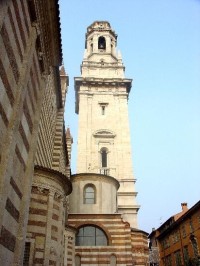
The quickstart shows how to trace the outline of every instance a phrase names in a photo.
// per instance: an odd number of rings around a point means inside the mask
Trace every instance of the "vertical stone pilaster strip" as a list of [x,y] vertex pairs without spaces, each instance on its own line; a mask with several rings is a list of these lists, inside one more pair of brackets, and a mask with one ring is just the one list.
[[53,191],[49,191],[48,207],[47,212],[47,218],[46,235],[45,245],[44,256],[44,266],[49,265],[50,252],[51,246],[51,232],[52,220],[53,208],[54,196],[55,192]]
[[67,249],[68,245],[68,236],[66,231],[65,230],[64,237],[64,266],[67,266],[68,252],[68,247]]

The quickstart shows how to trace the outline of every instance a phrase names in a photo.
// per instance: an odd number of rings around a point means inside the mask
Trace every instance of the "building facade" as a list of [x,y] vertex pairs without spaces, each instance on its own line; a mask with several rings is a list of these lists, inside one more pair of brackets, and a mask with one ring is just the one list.
[[107,21],[96,21],[87,28],[86,39],[86,44],[83,61],[81,67],[81,77],[75,77],[76,107],[76,112],[79,116],[78,137],[77,174],[72,176],[73,193],[69,196],[69,225],[77,229],[75,240],[75,257],[76,265],[146,265],[148,259],[147,234],[141,230],[137,229],[137,214],[139,207],[136,202],[135,179],[133,175],[131,153],[130,136],[128,114],[128,96],[131,88],[132,80],[125,78],[124,69],[120,52],[117,52],[117,36]]
[[152,242],[152,238],[156,235],[156,239],[159,250],[160,264],[158,265],[167,266],[171,266],[176,265],[180,266],[184,265],[187,266],[200,265],[200,200],[195,205],[188,209],[186,203],[182,203],[182,212],[179,213],[171,217],[164,223],[160,227],[150,234],[150,242]]
[[62,57],[58,3],[54,0],[42,1],[9,0],[0,2],[0,209],[0,265],[56,265],[57,260],[60,265],[63,260],[64,249],[64,234],[66,219],[66,197],[72,190],[71,182],[68,175],[69,171],[69,164],[66,137],[63,118],[66,91],[68,84],[68,78],[63,69],[59,69],[62,62]]

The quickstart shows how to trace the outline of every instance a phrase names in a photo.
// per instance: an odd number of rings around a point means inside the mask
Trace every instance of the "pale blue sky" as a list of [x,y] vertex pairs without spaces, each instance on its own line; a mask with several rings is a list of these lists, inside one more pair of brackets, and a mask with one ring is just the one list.
[[83,57],[86,28],[96,20],[107,20],[118,35],[118,48],[121,52],[126,71],[126,78],[133,78],[133,84],[129,99],[129,114],[131,133],[134,175],[137,179],[136,188],[138,192],[137,202],[142,206],[138,215],[139,227],[149,233],[153,227],[157,227],[172,215],[181,210],[181,202],[187,202],[190,208],[200,199],[200,1],[196,0],[75,0],[68,1],[60,0],[60,11],[62,31],[63,54],[65,67],[70,79],[69,91],[67,96],[65,121],[70,127],[74,140],[72,158],[72,172],[75,174],[77,133],[78,127],[74,104],[74,87],[73,80],[74,76],[80,76],[80,67]]

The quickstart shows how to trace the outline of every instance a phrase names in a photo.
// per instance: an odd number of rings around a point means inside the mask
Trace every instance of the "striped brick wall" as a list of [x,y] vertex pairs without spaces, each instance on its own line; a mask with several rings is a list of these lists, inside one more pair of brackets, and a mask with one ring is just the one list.
[[56,127],[54,139],[53,155],[52,162],[52,168],[53,168],[60,171],[64,173],[66,173],[66,167],[67,163],[66,158],[67,153],[64,153],[64,145],[66,145],[65,140],[65,133],[64,129],[63,122],[64,109],[62,109],[58,111],[57,116]]
[[34,243],[34,251],[29,258],[29,262],[32,261],[34,265],[38,264],[43,265],[59,265],[63,263],[64,259],[64,233],[66,214],[66,197],[71,191],[71,184],[68,180],[66,176],[55,170],[50,170],[46,168],[37,167],[35,170],[34,179],[31,194],[31,199],[29,211],[29,215],[27,235],[27,241]]
[[[43,51],[46,39],[45,35],[48,31],[48,39],[54,36],[55,46],[59,48],[60,43],[59,36],[59,20],[57,10],[56,1],[50,0],[44,5],[44,2],[19,0],[10,0],[6,1],[0,1],[0,210],[0,264],[5,266],[8,265],[21,265],[23,258],[23,254],[28,218],[28,212],[33,174],[35,155],[37,147],[37,141],[42,151],[40,161],[44,166],[49,164],[52,159],[52,154],[41,145],[47,142],[49,146],[53,148],[54,131],[50,129],[56,126],[51,124],[51,120],[44,117],[42,110],[42,102],[46,114],[51,114],[56,117],[52,123],[55,123],[57,115],[57,102],[58,94],[62,94],[62,90],[55,85],[55,79],[59,80],[59,75],[55,72],[47,72],[53,68],[47,64],[53,62],[54,67],[57,63],[57,69],[61,62],[60,57],[61,49],[57,51]],[[53,134],[52,139],[48,136],[42,139],[42,134],[38,134],[38,130],[49,131]],[[41,29],[44,25],[41,19],[42,10],[49,14],[45,18],[45,29]],[[52,18],[55,27],[48,30]],[[45,57],[54,54],[53,61]],[[48,97],[52,97],[49,105],[44,102],[49,100]],[[53,46],[45,46],[49,49],[54,49]],[[40,118],[42,126],[39,128]],[[55,12],[51,17],[50,12]],[[34,9],[34,3],[38,5]],[[44,98],[44,91],[46,94]]]
[[75,263],[74,265],[75,251],[75,237],[76,229],[72,227],[68,226],[67,226],[64,233],[64,261],[63,265],[65,266],[69,266],[76,265]]
[[[48,168],[52,168],[66,174],[67,166],[67,151],[65,135],[64,118],[64,109],[66,89],[67,89],[66,84],[67,76],[61,76],[61,82],[57,80],[60,78],[56,75],[59,73],[54,70],[56,69],[52,67],[50,77],[49,75],[48,85],[46,86],[40,119],[39,133],[36,157],[35,162],[36,165],[40,165]],[[58,86],[58,92],[55,92],[55,87]],[[56,81],[58,84],[55,86]],[[62,69],[64,68],[62,65]]]
[[132,246],[131,237],[131,229],[129,224],[122,221],[120,214],[106,215],[80,215],[70,214],[68,220],[70,225],[78,229],[80,227],[84,225],[95,225],[99,227],[104,231],[108,238],[108,246],[95,246],[91,247],[83,246],[75,246],[75,253],[81,257],[81,265],[111,265],[111,257],[115,254],[117,261],[117,265],[124,266],[133,265]]
[[3,12],[0,22],[0,124],[0,181],[1,207],[0,222],[1,229],[0,244],[0,258],[4,265],[11,265],[13,257],[12,254],[18,248],[20,248],[21,244],[16,237],[18,233],[23,235],[24,226],[21,222],[27,220],[28,215],[23,213],[28,206],[28,202],[25,201],[30,189],[31,175],[31,169],[32,153],[36,146],[34,143],[34,132],[37,126],[36,119],[38,115],[40,91],[41,83],[41,75],[39,67],[37,54],[35,49],[36,31],[32,26],[30,20],[27,2],[22,0],[14,1],[2,1],[0,5],[1,12]]
[[48,82],[46,85],[44,98],[43,100],[42,109],[40,117],[39,131],[38,138],[37,150],[35,162],[36,165],[41,165],[50,169],[52,165],[53,153],[54,142],[55,130],[57,114],[57,104],[56,102],[57,100],[55,96],[54,80],[53,71],[51,71],[51,73],[48,78]]
[[148,238],[147,240],[148,233],[145,232],[141,230],[135,229],[131,229],[131,234],[132,250],[134,265],[147,265],[147,263],[149,260],[149,255],[148,242]]

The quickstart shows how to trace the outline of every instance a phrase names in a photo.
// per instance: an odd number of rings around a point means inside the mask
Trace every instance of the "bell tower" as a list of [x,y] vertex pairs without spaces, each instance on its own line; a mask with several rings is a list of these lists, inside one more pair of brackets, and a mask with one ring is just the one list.
[[96,21],[87,28],[84,57],[81,67],[81,77],[75,77],[76,107],[76,112],[79,116],[78,133],[77,173],[94,173],[113,177],[119,181],[120,187],[117,193],[117,212],[122,214],[124,220],[129,222],[132,227],[137,228],[137,214],[139,207],[136,202],[135,179],[133,175],[130,137],[128,113],[128,98],[133,80],[125,78],[124,74],[125,70],[120,52],[116,50],[117,42],[117,36],[107,21]]

